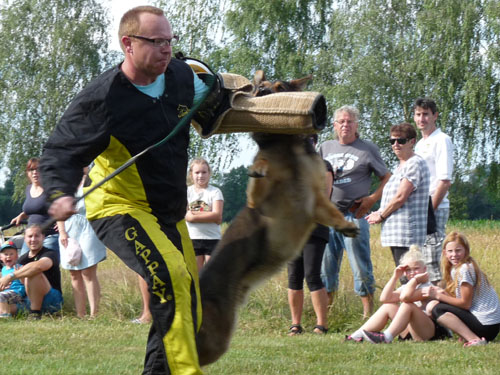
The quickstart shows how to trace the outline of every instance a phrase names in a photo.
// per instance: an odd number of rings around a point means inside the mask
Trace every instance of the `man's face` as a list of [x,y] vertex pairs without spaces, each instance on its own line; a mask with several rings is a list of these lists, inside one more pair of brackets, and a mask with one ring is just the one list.
[[[151,42],[131,37],[130,42],[131,53],[129,55],[136,70],[140,71],[144,75],[154,79],[166,71],[168,65],[171,60],[172,52],[172,48],[170,45],[162,46],[156,46]],[[153,39],[157,38],[172,39],[173,35],[170,24],[164,16],[155,15],[150,13],[143,13],[139,16],[140,22],[140,26],[137,35],[148,38]]]
[[42,248],[43,244],[44,236],[41,231],[41,229],[36,227],[32,227],[34,228],[29,228],[26,230],[24,240],[26,244],[31,251],[38,251]]
[[421,107],[416,107],[414,111],[414,120],[419,130],[423,132],[433,132],[436,127],[436,122],[438,115],[437,111],[434,115],[430,109],[425,109]]
[[347,112],[340,112],[334,122],[334,126],[335,130],[338,134],[339,140],[342,144],[348,144],[354,142],[356,139],[356,133],[358,128],[358,124],[353,116]]

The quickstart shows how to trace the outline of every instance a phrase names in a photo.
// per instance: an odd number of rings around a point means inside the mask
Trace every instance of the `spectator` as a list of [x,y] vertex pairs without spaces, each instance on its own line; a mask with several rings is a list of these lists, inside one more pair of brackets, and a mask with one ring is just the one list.
[[18,258],[18,249],[12,241],[7,241],[0,247],[0,259],[3,264],[1,272],[2,278],[6,277],[6,280],[0,280],[0,318],[9,318],[17,312],[17,304],[22,304],[26,295],[25,288],[21,281],[18,279],[10,281],[13,277],[12,275],[15,271],[20,269],[20,265],[17,264]]
[[[22,220],[28,220],[28,226],[32,224],[39,224],[41,225],[50,219],[47,210],[47,196],[43,188],[39,172],[39,158],[32,158],[28,160],[26,168],[26,174],[30,183],[26,188],[26,198],[23,204],[23,211],[16,217],[10,221],[17,226],[20,225]],[[55,225],[46,229],[44,232],[45,237],[43,246],[49,249],[56,251],[59,257],[59,248],[57,226]],[[21,250],[21,255],[29,251],[28,245],[24,244]]]
[[485,275],[470,254],[470,246],[465,236],[457,232],[451,232],[445,239],[443,243],[442,266],[445,285],[445,289],[434,286],[427,287],[422,290],[423,296],[436,300],[429,304],[427,309],[438,323],[458,334],[465,342],[464,347],[483,345],[495,339],[500,330],[500,302],[497,294]]
[[220,224],[222,223],[223,209],[224,202],[222,193],[219,188],[210,185],[211,168],[206,160],[202,158],[197,158],[192,161],[189,168],[188,177],[188,182],[192,184],[188,186],[187,194],[188,206],[185,218],[196,256],[198,271],[209,260],[212,253],[221,237],[221,231]]
[[393,172],[392,176],[384,187],[380,209],[365,217],[370,224],[382,223],[381,236],[381,242],[383,246],[390,246],[393,258],[396,266],[400,264],[400,257],[409,250],[411,243],[422,247],[426,241],[429,197],[429,170],[424,160],[413,152],[413,148],[416,142],[416,131],[410,123],[401,123],[390,128],[390,141],[393,150],[400,162]]
[[[360,234],[354,238],[347,237],[330,228],[329,246],[325,251],[322,267],[322,279],[332,302],[334,293],[338,288],[338,279],[344,248],[348,255],[354,278],[354,290],[361,298],[363,306],[363,315],[366,319],[373,311],[373,295],[375,288],[375,283],[370,255],[369,232],[369,224],[364,218],[373,205],[380,199],[383,187],[391,176],[381,157],[378,147],[372,143],[360,138],[358,132],[359,111],[353,106],[343,106],[335,111],[334,118],[334,126],[338,139],[324,142],[320,148],[320,155],[332,165],[334,172],[334,179],[331,200],[344,214],[346,220],[356,223],[360,229]],[[371,179],[372,172],[381,180],[378,188],[370,195]]]
[[[59,224],[59,238],[61,245],[61,266],[70,272],[76,312],[78,317],[83,318],[86,314],[86,306],[85,295],[86,293],[90,309],[90,317],[93,318],[98,314],[101,293],[99,281],[97,275],[97,264],[106,258],[106,247],[99,241],[86,217],[84,201],[79,200],[76,207],[77,213],[72,216],[62,224]],[[78,264],[70,264],[66,255],[65,250],[68,246],[68,241],[70,237],[78,243],[82,251],[81,259]],[[89,168],[85,166],[83,178],[78,188],[78,195],[83,195],[83,186],[87,176]]]
[[[296,259],[288,263],[288,300],[291,312],[292,324],[289,329],[288,335],[292,336],[303,333],[303,328],[301,324],[304,298],[303,283],[305,277],[310,292],[313,308],[316,315],[316,324],[312,332],[319,334],[325,334],[328,332],[327,309],[328,302],[326,290],[321,279],[321,265],[326,244],[328,243],[329,233],[328,227],[318,224],[308,240],[300,256]],[[331,195],[333,176],[333,169],[329,162],[325,161],[326,167],[326,187],[325,191],[328,197]],[[313,134],[309,137],[314,147],[316,146],[318,138],[317,134]]]
[[151,298],[146,281],[138,273],[137,277],[141,296],[142,309],[141,313],[138,318],[131,319],[131,323],[138,324],[148,324],[152,321],[152,316],[150,308],[150,300]]
[[427,236],[425,245],[422,249],[425,259],[431,283],[437,284],[441,279],[440,262],[442,243],[445,236],[445,229],[449,214],[449,210],[450,204],[448,198],[448,191],[451,185],[453,169],[453,145],[450,137],[436,127],[436,123],[438,116],[437,107],[434,100],[427,98],[420,98],[415,101],[414,108],[414,120],[422,135],[422,139],[417,142],[414,152],[425,160],[430,171],[430,187],[429,192],[432,199],[432,204],[436,220],[436,226],[437,232]]
[[24,282],[28,298],[27,305],[29,309],[29,317],[36,320],[41,319],[42,313],[54,313],[61,310],[63,302],[61,287],[61,276],[59,268],[59,258],[57,253],[44,247],[43,244],[44,237],[41,226],[37,224],[31,224],[25,231],[24,239],[30,251],[21,256],[18,263],[23,267],[0,279],[0,288],[4,288],[11,282],[18,279]]
[[[412,339],[418,341],[423,341],[446,337],[446,331],[441,327],[433,322],[431,318],[425,314],[425,309],[429,301],[428,297],[423,297],[422,288],[430,285],[423,258],[418,246],[412,245],[409,250],[400,259],[401,263],[396,267],[391,277],[381,293],[380,300],[383,304],[370,319],[351,335],[346,337],[346,341],[360,342],[365,340],[371,343],[390,343],[399,335],[400,340]],[[408,283],[396,289],[396,284],[403,274],[409,279]],[[384,333],[380,332],[386,325],[390,319],[391,323]]]

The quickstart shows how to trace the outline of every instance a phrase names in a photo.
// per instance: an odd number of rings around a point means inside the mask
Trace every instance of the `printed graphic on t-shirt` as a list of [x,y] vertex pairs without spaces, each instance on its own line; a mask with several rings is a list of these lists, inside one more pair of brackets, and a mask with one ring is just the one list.
[[211,208],[207,203],[202,200],[198,200],[191,202],[189,205],[189,209],[190,211],[207,212],[211,212]]
[[333,168],[334,174],[334,185],[338,185],[347,183],[351,182],[351,177],[343,176],[354,168],[356,162],[359,158],[358,156],[348,153],[335,153],[327,155],[326,160],[330,162]]

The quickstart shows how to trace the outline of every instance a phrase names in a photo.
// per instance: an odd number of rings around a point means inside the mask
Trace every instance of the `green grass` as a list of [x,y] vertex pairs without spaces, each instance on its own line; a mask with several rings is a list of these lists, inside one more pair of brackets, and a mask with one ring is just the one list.
[[[343,343],[343,337],[361,325],[362,308],[359,298],[354,295],[351,271],[345,256],[341,272],[341,286],[335,303],[329,313],[330,333],[324,337],[310,334],[315,321],[307,289],[303,320],[306,332],[303,336],[287,337],[286,332],[290,323],[290,315],[286,297],[286,273],[282,271],[251,294],[247,304],[240,312],[238,327],[228,352],[217,362],[203,369],[207,375],[230,374],[404,374],[497,374],[500,367],[500,339],[486,346],[465,349],[455,340],[420,343],[398,343],[382,345]],[[129,320],[139,314],[141,306],[136,277],[110,252],[106,261],[100,264],[98,271],[103,293],[101,312],[97,319],[90,321],[75,318],[68,272],[63,271],[65,306],[61,317],[54,318],[46,317],[38,322],[26,321],[23,317],[7,321],[0,321],[0,331],[2,339],[0,355],[0,374],[117,374],[140,374],[142,369],[148,326],[130,324]],[[463,231],[471,242],[472,254],[497,290],[500,291],[500,255],[500,223],[488,221],[476,222],[460,221],[449,223],[448,229]],[[372,230],[372,256],[377,287],[382,288],[392,272],[393,264],[389,249],[380,247],[380,230],[376,225]]]

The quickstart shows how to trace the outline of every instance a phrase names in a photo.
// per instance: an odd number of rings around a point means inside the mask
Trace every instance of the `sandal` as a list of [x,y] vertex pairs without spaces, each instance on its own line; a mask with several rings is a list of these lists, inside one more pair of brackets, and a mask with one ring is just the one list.
[[476,339],[469,341],[464,344],[464,348],[467,347],[476,346],[480,346],[485,345],[488,343],[486,339],[484,338],[480,338],[482,339]]
[[299,335],[303,333],[303,329],[301,325],[299,324],[292,324],[289,329],[288,334],[288,336],[292,336]]
[[[313,333],[320,335],[326,334],[328,331],[328,329],[321,325],[316,325],[314,328]],[[319,331],[316,331],[317,330]]]

